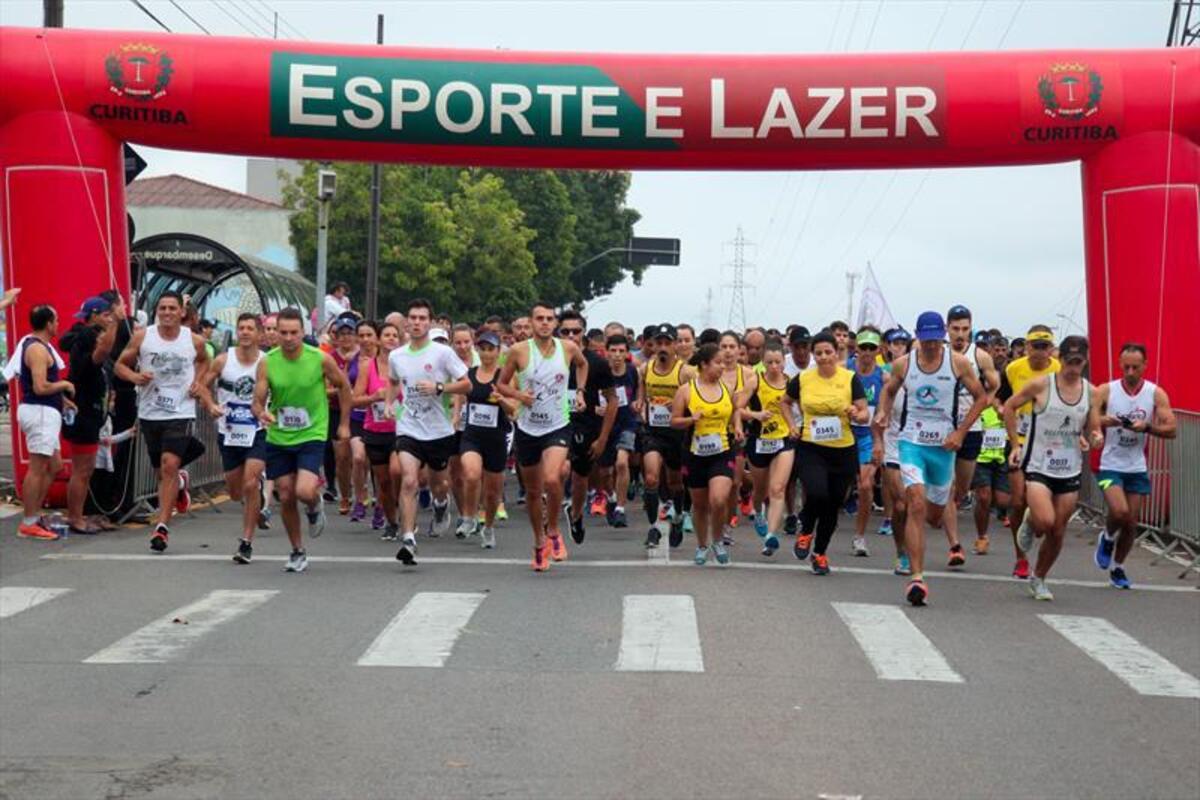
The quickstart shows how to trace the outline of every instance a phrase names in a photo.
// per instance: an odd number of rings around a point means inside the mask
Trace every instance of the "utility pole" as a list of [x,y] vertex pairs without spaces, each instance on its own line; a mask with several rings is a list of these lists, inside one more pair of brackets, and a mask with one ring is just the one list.
[[62,28],[64,24],[64,0],[43,0],[44,18],[44,27],[49,28]]
[[853,311],[854,293],[857,280],[864,274],[861,272],[856,272],[848,269],[845,274],[847,282],[847,312],[845,322],[849,325],[853,326]]
[[[372,165],[371,208],[368,241],[365,301],[365,314],[367,319],[376,319],[378,307],[378,273],[382,168],[378,162]],[[377,14],[377,44],[382,45],[384,34],[384,14]]]
[[746,248],[753,245],[745,239],[742,228],[738,226],[735,240],[725,243],[733,247],[733,259],[725,265],[732,269],[732,283],[724,285],[731,290],[731,296],[728,322],[729,328],[740,331],[745,329],[746,321],[744,290],[748,288],[753,289],[754,285],[745,283],[745,269],[753,269],[753,264],[746,261],[745,254]]

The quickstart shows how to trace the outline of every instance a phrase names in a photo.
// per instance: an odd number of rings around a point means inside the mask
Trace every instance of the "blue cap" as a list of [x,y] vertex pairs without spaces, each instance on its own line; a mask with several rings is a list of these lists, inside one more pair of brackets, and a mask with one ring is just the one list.
[[902,327],[897,327],[885,333],[885,341],[889,342],[900,341],[908,342],[912,341],[912,335]]
[[486,330],[479,334],[477,341],[478,344],[487,344],[495,348],[500,348],[500,339],[492,330]]
[[74,317],[85,322],[93,313],[101,313],[110,310],[112,305],[107,299],[98,296],[94,296],[85,300],[81,306],[79,311],[75,313]]
[[920,341],[945,340],[947,333],[945,323],[941,315],[935,311],[921,312],[916,322],[915,331],[916,338]]

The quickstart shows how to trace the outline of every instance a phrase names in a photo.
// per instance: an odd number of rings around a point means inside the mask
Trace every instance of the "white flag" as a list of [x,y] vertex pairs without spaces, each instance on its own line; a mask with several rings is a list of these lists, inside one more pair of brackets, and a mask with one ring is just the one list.
[[860,328],[866,324],[871,324],[884,331],[897,326],[895,319],[889,307],[871,267],[868,264],[861,297],[856,328]]

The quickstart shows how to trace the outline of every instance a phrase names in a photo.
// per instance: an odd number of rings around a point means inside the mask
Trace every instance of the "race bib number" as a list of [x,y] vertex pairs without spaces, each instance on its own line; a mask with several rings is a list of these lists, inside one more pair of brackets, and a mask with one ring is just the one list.
[[179,388],[171,388],[159,386],[153,400],[153,405],[156,409],[168,412],[175,412],[178,408],[182,400],[183,389]]
[[252,413],[249,405],[237,403],[227,403],[225,416],[226,430],[223,441],[225,446],[244,448],[252,446],[258,429],[257,422]]
[[981,447],[987,450],[1001,449],[1007,444],[1007,431],[1003,428],[992,428],[990,429],[985,429],[983,433]]
[[842,422],[840,417],[832,416],[821,416],[811,419],[811,434],[813,442],[827,442],[839,440],[843,435]]
[[756,454],[765,455],[773,454],[784,450],[785,439],[760,439],[756,439],[755,450]]
[[499,415],[499,407],[490,405],[471,403],[468,408],[468,424],[475,427],[490,428],[494,429],[498,427]]
[[[627,394],[627,387],[623,385],[615,387],[615,393],[618,407],[621,408],[628,406],[629,402]],[[607,408],[607,399],[602,392],[599,396],[599,401],[596,409],[597,413],[602,415],[603,411]]]
[[381,421],[385,419],[385,415],[387,404],[383,401],[376,401],[371,404],[370,409],[373,419],[377,421]]
[[1048,451],[1045,460],[1046,471],[1053,477],[1071,477],[1079,473],[1080,465],[1080,452],[1074,448],[1062,447],[1051,447]]
[[934,423],[926,422],[916,428],[916,444],[930,446],[940,446],[945,442],[951,430],[950,425],[945,423]]
[[1143,434],[1122,428],[1118,429],[1117,440],[1117,445],[1121,447],[1140,448],[1143,443]]
[[552,416],[549,412],[540,410],[530,409],[527,413],[527,417],[528,421],[537,424],[547,424],[551,422]]
[[693,439],[693,444],[692,451],[695,455],[702,456],[707,456],[716,455],[724,452],[725,448],[724,437],[718,433],[700,435]]
[[671,410],[669,406],[656,404],[649,407],[649,422],[651,426],[658,427],[669,427],[671,418]]
[[307,409],[302,407],[284,407],[279,410],[278,418],[278,425],[281,429],[288,430],[302,430],[308,428],[311,424],[309,414]]

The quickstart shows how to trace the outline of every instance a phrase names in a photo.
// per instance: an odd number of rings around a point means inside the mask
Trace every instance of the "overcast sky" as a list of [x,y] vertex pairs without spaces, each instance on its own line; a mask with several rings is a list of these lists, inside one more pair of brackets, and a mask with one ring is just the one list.
[[[1079,166],[1061,165],[1018,168],[807,173],[635,172],[629,202],[642,213],[639,235],[680,237],[683,257],[680,268],[652,268],[640,288],[627,283],[590,308],[593,323],[615,318],[637,327],[667,318],[704,323],[707,291],[713,290],[711,324],[724,328],[730,316],[730,242],[740,225],[753,246],[747,252],[757,266],[747,276],[746,312],[750,322],[781,326],[793,320],[816,328],[846,314],[846,269],[862,269],[869,259],[897,319],[910,328],[918,311],[964,303],[974,310],[977,325],[1017,332],[1038,321],[1079,331],[1086,324]],[[388,45],[632,52],[779,53],[1121,47],[1161,47],[1166,38],[1171,0],[829,0],[822,2],[614,2],[454,2],[339,2],[278,0],[176,0],[205,28],[220,35],[263,35],[272,10],[308,40],[374,43],[376,13],[385,12]],[[145,175],[178,173],[237,190],[245,190],[245,159],[140,148],[149,165]],[[65,0],[67,27],[159,30],[130,0]],[[0,1],[0,25],[41,25],[42,0]],[[201,32],[168,0],[141,1],[175,32]]]

